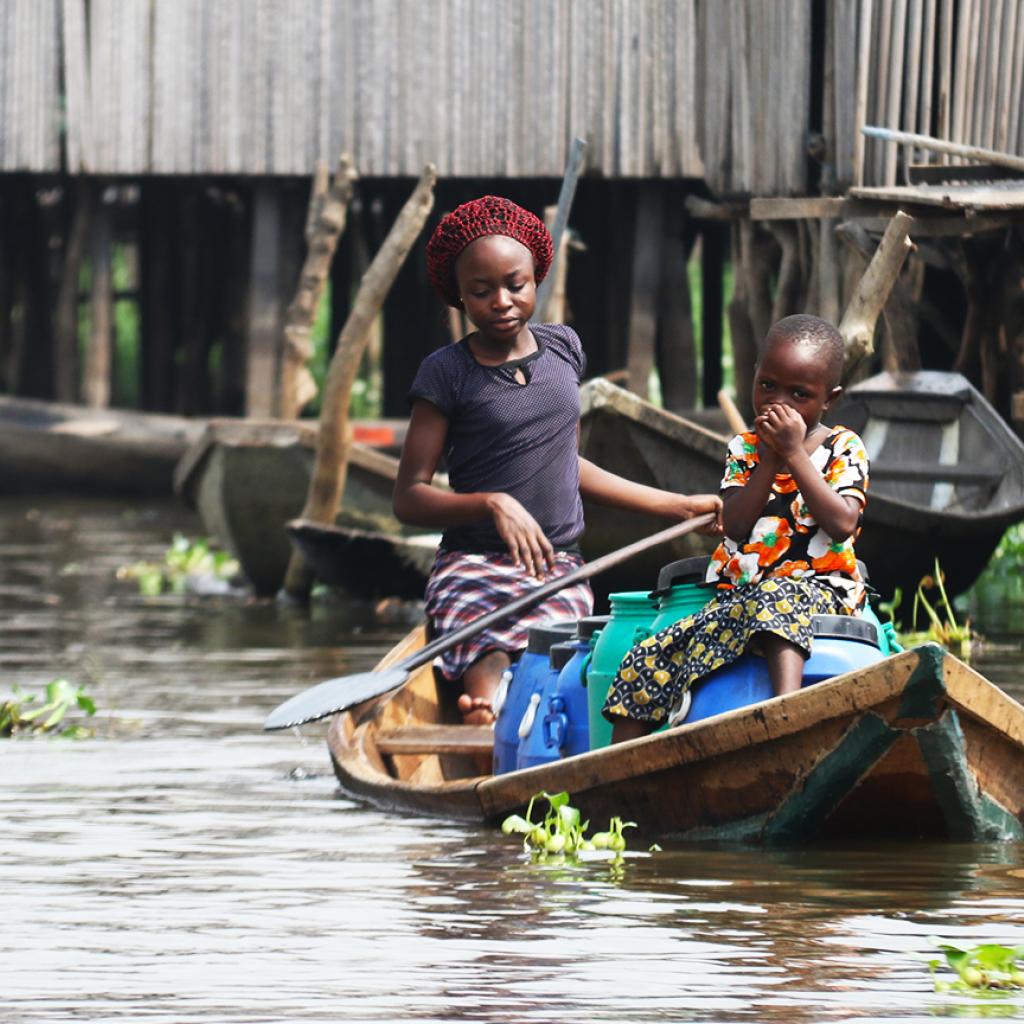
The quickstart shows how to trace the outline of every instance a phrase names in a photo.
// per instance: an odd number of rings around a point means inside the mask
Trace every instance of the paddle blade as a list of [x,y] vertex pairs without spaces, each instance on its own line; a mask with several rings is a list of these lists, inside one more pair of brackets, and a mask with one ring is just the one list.
[[278,730],[313,722],[347,710],[359,704],[398,688],[408,679],[408,671],[395,667],[380,671],[366,672],[327,680],[296,695],[277,707],[264,722],[264,731]]

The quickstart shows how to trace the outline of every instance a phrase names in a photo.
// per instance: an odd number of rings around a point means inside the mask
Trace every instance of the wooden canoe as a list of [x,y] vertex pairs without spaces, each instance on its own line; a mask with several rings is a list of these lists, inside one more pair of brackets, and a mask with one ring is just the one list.
[[[258,595],[273,595],[280,588],[292,549],[285,524],[300,515],[306,497],[315,454],[317,423],[306,421],[240,420],[214,419],[184,455],[173,473],[176,493],[199,512],[206,530],[233,553]],[[394,457],[356,442],[351,451],[344,501],[346,507],[368,515],[391,517],[391,499],[398,462]]]
[[171,496],[174,468],[190,444],[200,436],[206,421],[170,415],[113,409],[93,409],[73,404],[0,396],[0,460],[4,492],[53,492]]
[[[680,493],[718,493],[729,437],[707,426],[663,410],[604,379],[598,378],[586,382],[580,390],[581,406],[580,452],[584,457],[607,470],[637,482]],[[667,523],[655,517],[607,508],[587,503],[584,507],[586,528],[580,545],[588,561],[662,529]],[[715,542],[693,533],[674,543],[669,554],[663,548],[640,557],[601,578],[600,585],[609,591],[651,589],[662,563],[701,554],[710,554]]]
[[411,600],[422,599],[427,579],[435,558],[440,535],[407,531],[396,522],[375,523],[354,518],[351,522],[341,521],[332,526],[301,519],[288,522],[287,529],[291,540],[320,581],[343,589],[355,596],[369,599],[389,597]]
[[851,387],[835,410],[834,420],[860,433],[871,460],[870,487],[862,532],[857,543],[857,555],[867,563],[875,589],[889,596],[897,585],[910,594],[923,576],[932,573],[937,556],[947,579],[947,588],[957,593],[968,588],[984,567],[1007,527],[1024,518],[1024,446],[983,396],[960,374],[932,371],[902,374],[882,373]]
[[[614,814],[636,821],[647,837],[780,843],[836,838],[868,839],[910,837],[967,841],[1024,839],[1024,708],[977,673],[935,645],[927,645],[797,692],[630,742],[499,776],[479,775],[477,766],[491,756],[492,729],[452,724],[454,711],[429,666],[419,669],[399,691],[331,719],[328,747],[341,788],[349,795],[389,810],[492,823],[523,809],[535,793],[567,791],[584,816],[599,828]],[[381,668],[405,658],[423,643],[423,628],[415,630],[382,661]]]

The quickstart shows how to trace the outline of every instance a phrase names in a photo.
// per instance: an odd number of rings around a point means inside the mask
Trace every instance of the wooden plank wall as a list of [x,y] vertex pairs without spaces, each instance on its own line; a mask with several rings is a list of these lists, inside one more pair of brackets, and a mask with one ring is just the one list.
[[[833,149],[839,188],[856,178],[859,87],[867,99],[862,121],[1024,154],[1024,0],[826,0],[820,9],[809,0],[179,0],[0,0],[0,170],[66,170],[116,174],[310,174],[316,159],[349,150],[364,176],[414,176],[431,159],[444,177],[560,177],[573,134],[589,139],[589,172],[613,178],[704,177],[718,194],[797,195],[805,193],[811,106],[812,13],[819,9],[830,23],[826,61],[834,85],[825,91],[835,126]],[[898,165],[896,147],[869,140],[863,147],[863,183],[894,184]],[[62,157],[60,133],[62,79],[67,129]]]
[[806,158],[811,86],[811,4],[799,2],[778,3],[773,0],[724,0],[700,5],[698,36],[703,57],[699,66],[703,111],[701,146],[708,184],[718,194],[751,192],[756,195],[797,195],[806,193]]
[[316,159],[351,151],[363,176],[418,175],[424,162],[433,160],[442,176],[560,177],[573,135],[584,135],[590,144],[590,172],[615,177],[700,177],[703,171],[698,142],[700,116],[696,76],[700,46],[696,34],[697,0],[273,0],[90,0],[0,0],[0,95],[4,117],[0,169],[61,169],[57,126],[60,41],[64,38],[68,99],[67,169],[117,174],[310,174]]
[[0,4],[0,170],[46,171],[60,166],[59,127],[59,45],[60,23],[58,0],[3,0]]
[[[1024,0],[829,0],[829,14],[837,24],[836,45],[831,56],[836,77],[835,102],[838,183],[844,187],[859,180],[852,140],[859,129],[854,104],[859,73],[866,77],[867,105],[862,122],[1024,155]],[[866,139],[860,181],[867,185],[897,185],[900,161],[896,145]],[[951,158],[917,149],[910,156],[914,163],[956,162]],[[858,53],[857,34],[861,21],[870,15],[867,31],[868,54]]]

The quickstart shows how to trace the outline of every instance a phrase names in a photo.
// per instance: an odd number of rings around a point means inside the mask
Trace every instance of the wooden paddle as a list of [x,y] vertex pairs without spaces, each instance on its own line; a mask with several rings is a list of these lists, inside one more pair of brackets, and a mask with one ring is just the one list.
[[382,670],[359,673],[327,680],[296,695],[276,708],[265,720],[264,729],[270,731],[310,723],[341,712],[400,687],[408,678],[410,672],[447,650],[464,642],[496,623],[529,609],[560,590],[588,579],[649,549],[676,539],[715,522],[715,513],[706,513],[675,525],[596,559],[565,575],[547,582],[503,606],[472,621],[456,631],[438,638],[395,665]]

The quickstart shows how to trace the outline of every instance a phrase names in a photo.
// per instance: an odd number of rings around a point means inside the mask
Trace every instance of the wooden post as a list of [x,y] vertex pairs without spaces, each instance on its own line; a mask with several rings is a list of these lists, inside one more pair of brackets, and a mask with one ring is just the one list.
[[[372,325],[398,271],[422,229],[432,207],[436,171],[433,165],[427,165],[416,186],[363,278],[351,312],[342,331],[325,380],[315,462],[302,518],[322,523],[333,523],[343,498],[351,439],[348,412],[352,389]],[[307,598],[312,582],[311,572],[301,556],[293,552],[286,574],[284,589],[292,597]]]
[[279,259],[281,239],[281,206],[276,184],[259,179],[252,189],[253,213],[246,379],[246,415],[250,417],[270,417],[274,414],[277,370],[277,344],[280,337],[279,310]]
[[674,195],[666,204],[663,231],[662,256],[659,279],[657,318],[657,355],[663,407],[671,411],[682,412],[693,408],[696,403],[697,382],[696,349],[689,280],[688,259],[693,237],[687,238],[685,206]]
[[907,254],[913,246],[907,234],[914,219],[902,211],[897,211],[890,221],[874,255],[863,275],[845,311],[839,327],[846,346],[846,356],[842,380],[847,380],[859,364],[874,352],[873,339],[877,320],[897,279]]
[[[558,252],[550,269],[553,279],[547,294],[547,304],[542,313],[546,322],[557,323],[564,323],[566,315],[566,283],[568,266],[569,230],[563,230],[558,243]],[[466,333],[460,312],[449,306],[450,327],[453,333],[453,340],[458,340]],[[544,221],[549,230],[553,228],[558,210],[557,206],[552,205],[544,208]],[[461,331],[455,337],[455,325],[452,321],[452,313],[457,317]]]
[[92,201],[92,188],[85,178],[75,178],[69,181],[67,194],[72,202],[71,224],[64,250],[62,272],[54,318],[55,370],[54,394],[58,401],[71,403],[78,401],[78,315],[79,275],[89,230]]
[[[309,336],[327,280],[338,241],[345,228],[348,205],[352,197],[357,174],[349,154],[342,154],[331,185],[319,194],[315,177],[311,195],[307,234],[307,254],[300,276],[297,291],[285,314],[280,399],[280,416],[287,419],[296,418],[304,405],[314,397],[317,389],[307,367],[312,351]],[[325,171],[320,180],[327,179]]]
[[196,415],[201,411],[206,372],[203,303],[203,268],[204,256],[201,205],[204,197],[192,181],[185,181],[179,190],[177,198],[177,223],[180,245],[177,255],[179,261],[178,288],[179,319],[181,335],[178,341],[178,350],[176,410],[181,415]]
[[648,393],[650,375],[654,365],[657,324],[657,302],[663,241],[662,224],[664,213],[664,195],[660,183],[645,183],[640,186],[638,198],[632,264],[632,281],[627,338],[628,349],[626,362],[628,389],[646,399]]
[[107,408],[110,402],[112,355],[112,287],[111,264],[111,211],[100,195],[95,205],[91,226],[91,327],[85,360],[83,390],[83,401],[89,408]]
[[702,339],[702,403],[705,408],[712,408],[722,384],[722,353],[724,302],[724,284],[723,280],[727,232],[729,228],[716,222],[708,221],[703,223],[701,239]]

